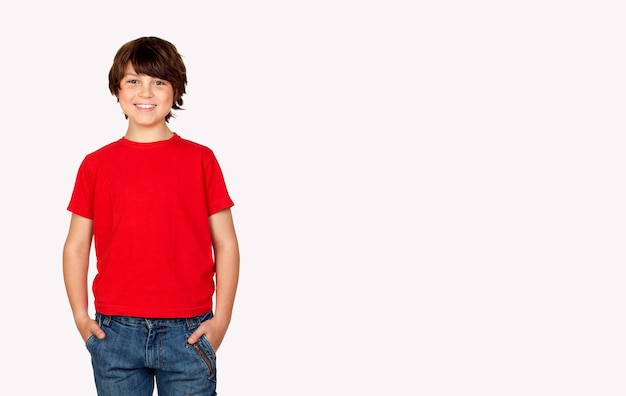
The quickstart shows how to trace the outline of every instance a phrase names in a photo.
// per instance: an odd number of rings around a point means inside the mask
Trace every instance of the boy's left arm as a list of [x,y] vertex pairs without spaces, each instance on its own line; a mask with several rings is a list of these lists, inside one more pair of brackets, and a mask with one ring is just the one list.
[[191,344],[195,343],[202,335],[206,336],[216,351],[220,346],[230,323],[238,283],[240,258],[239,253],[238,241],[230,208],[227,208],[210,216],[209,221],[211,229],[215,261],[216,281],[216,297],[213,318],[202,323],[187,340]]

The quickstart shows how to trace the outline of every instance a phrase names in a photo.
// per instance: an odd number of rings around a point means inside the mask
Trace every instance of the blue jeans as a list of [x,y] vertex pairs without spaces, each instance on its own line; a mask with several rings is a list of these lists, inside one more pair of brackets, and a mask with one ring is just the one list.
[[216,356],[213,347],[205,336],[191,346],[186,340],[203,321],[211,319],[213,315],[209,313],[197,317],[177,319],[151,319],[121,316],[110,316],[96,313],[96,319],[107,336],[101,340],[92,335],[86,340],[86,346],[91,355],[94,377],[98,396],[152,396],[155,380],[159,396],[174,396],[193,395],[212,396],[216,395]]

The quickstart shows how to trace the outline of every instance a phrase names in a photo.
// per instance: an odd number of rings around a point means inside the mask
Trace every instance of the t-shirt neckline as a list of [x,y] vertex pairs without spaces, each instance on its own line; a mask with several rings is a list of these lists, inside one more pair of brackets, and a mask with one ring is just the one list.
[[138,142],[130,140],[123,136],[120,140],[121,143],[127,146],[139,148],[152,148],[164,146],[176,141],[180,139],[180,136],[175,132],[173,132],[173,135],[168,139],[151,142]]

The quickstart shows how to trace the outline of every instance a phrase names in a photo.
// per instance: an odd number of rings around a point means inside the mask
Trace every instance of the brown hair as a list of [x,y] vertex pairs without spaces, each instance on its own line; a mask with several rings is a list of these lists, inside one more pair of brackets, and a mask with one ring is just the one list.
[[[182,97],[186,92],[187,79],[186,74],[186,68],[181,56],[176,48],[172,43],[157,37],[140,37],[123,45],[116,54],[111,68],[109,72],[109,90],[114,96],[118,97],[121,81],[124,76],[126,67],[130,62],[137,73],[151,76],[163,79],[169,82],[173,88],[174,98],[172,109],[177,110],[182,110],[183,101]],[[165,118],[166,123],[173,115],[170,111]]]

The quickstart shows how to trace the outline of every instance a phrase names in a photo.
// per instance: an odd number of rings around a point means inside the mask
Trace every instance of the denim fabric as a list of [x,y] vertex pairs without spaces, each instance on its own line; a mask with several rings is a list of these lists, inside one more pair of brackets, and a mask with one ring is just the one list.
[[98,396],[152,396],[156,379],[157,395],[164,396],[201,395],[212,396],[216,395],[216,358],[214,349],[204,335],[195,345],[188,344],[186,340],[201,323],[212,318],[212,312],[201,316],[185,319],[152,319],[96,314],[96,319],[107,336],[101,340],[93,335],[87,339],[86,346],[90,353]]

